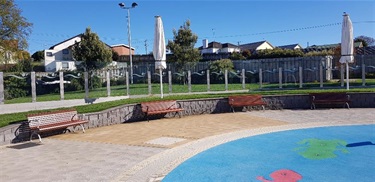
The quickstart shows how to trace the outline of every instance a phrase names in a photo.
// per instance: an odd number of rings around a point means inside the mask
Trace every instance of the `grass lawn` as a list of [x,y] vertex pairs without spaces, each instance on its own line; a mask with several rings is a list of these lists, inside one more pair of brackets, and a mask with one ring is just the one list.
[[[129,87],[130,95],[148,95],[148,84],[133,84]],[[107,97],[107,87],[102,87],[89,91],[89,97],[92,98]],[[127,95],[126,85],[122,85],[120,86],[111,86],[111,96],[122,96]],[[64,94],[64,99],[68,100],[71,99],[83,99],[85,96],[85,92],[83,89],[82,91],[66,92]],[[60,95],[58,92],[53,94],[37,95],[37,101],[47,101],[60,100]],[[32,100],[31,96],[27,97],[17,98],[9,100],[5,100],[5,104],[24,103],[31,102]],[[189,89],[187,85],[176,85],[178,84],[172,86],[172,93],[188,93]],[[207,84],[193,84],[191,90],[193,92],[207,92]],[[225,91],[225,84],[210,84],[210,91]],[[228,84],[228,90],[243,90],[242,85],[243,84]],[[160,94],[160,84],[152,84],[152,94]],[[259,85],[253,84],[246,84],[246,88],[244,90],[255,89],[259,88]],[[169,93],[169,84],[163,84],[163,93]]]

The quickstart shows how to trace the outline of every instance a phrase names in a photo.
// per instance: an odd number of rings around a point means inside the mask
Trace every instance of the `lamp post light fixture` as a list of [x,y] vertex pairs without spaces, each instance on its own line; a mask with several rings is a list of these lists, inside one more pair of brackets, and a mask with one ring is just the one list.
[[129,53],[130,69],[130,80],[132,85],[133,83],[133,72],[132,55],[131,38],[130,21],[130,9],[134,8],[139,5],[138,4],[134,2],[133,2],[131,6],[132,7],[127,7],[126,8],[125,3],[119,3],[120,8],[128,10],[127,11],[127,21],[128,37]]

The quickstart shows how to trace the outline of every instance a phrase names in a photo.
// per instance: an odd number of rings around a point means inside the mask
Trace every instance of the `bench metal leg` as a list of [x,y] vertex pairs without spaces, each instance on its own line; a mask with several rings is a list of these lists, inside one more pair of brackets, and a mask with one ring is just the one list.
[[180,112],[177,112],[179,116],[180,119],[182,117]]
[[311,109],[314,110],[316,109],[315,104],[313,102],[311,105]]
[[42,140],[40,134],[34,131],[34,133],[33,131],[30,137],[30,141],[32,141],[32,138],[35,133],[38,137],[40,142],[42,143]]
[[85,128],[84,130],[83,124],[80,124],[80,126],[82,129],[83,133],[85,133]]
[[350,103],[346,102],[344,106],[345,108],[345,105],[346,105],[348,109],[350,109],[349,104]]

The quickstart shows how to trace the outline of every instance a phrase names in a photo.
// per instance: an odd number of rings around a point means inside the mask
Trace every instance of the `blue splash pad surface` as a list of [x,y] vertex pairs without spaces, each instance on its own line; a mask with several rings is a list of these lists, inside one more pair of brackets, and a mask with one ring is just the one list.
[[[263,181],[256,178],[261,176],[266,180],[275,181],[282,180],[284,173],[273,177],[272,173],[277,173],[281,170],[286,170],[292,173],[296,173],[301,177],[290,181],[309,181],[313,182],[322,181],[331,181],[350,182],[354,181],[369,182],[375,181],[375,144],[375,125],[359,125],[357,126],[340,126],[315,128],[295,130],[277,132],[250,137],[226,143],[207,150],[189,159],[170,172],[163,180],[163,182],[188,181],[202,182],[207,181],[234,181],[239,182],[244,181]],[[325,145],[325,141],[339,141],[328,149]],[[331,153],[330,157],[318,156],[332,149],[334,149]],[[302,156],[302,153],[308,151],[312,154],[318,154],[311,157]],[[312,140],[323,142],[317,146],[313,147]]]

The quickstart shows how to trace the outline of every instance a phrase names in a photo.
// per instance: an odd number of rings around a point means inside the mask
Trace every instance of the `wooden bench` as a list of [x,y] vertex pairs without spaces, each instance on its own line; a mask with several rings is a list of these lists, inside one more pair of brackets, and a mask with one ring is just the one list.
[[149,117],[150,115],[154,115],[168,113],[175,112],[176,114],[178,113],[181,118],[180,110],[181,111],[185,110],[182,108],[181,107],[179,103],[178,103],[174,100],[170,100],[166,101],[161,101],[143,102],[141,104],[142,110],[145,114],[146,119],[147,117],[147,121],[149,121]]
[[332,105],[343,104],[344,108],[346,105],[349,110],[350,96],[346,93],[309,93],[311,104],[311,109],[316,109],[316,105]]
[[73,109],[69,109],[71,110],[63,110],[50,112],[46,112],[33,114],[28,114],[27,117],[31,133],[30,140],[32,140],[33,135],[38,135],[40,142],[42,142],[40,134],[41,133],[48,131],[59,130],[67,130],[68,127],[75,127],[79,125],[82,129],[84,133],[85,131],[83,125],[84,124],[89,122],[87,121],[78,119],[77,111]]
[[262,96],[260,95],[235,95],[233,96],[229,96],[228,98],[228,102],[231,107],[233,112],[235,112],[234,107],[240,107],[257,106],[261,106],[265,111],[265,105],[267,105],[262,98]]

